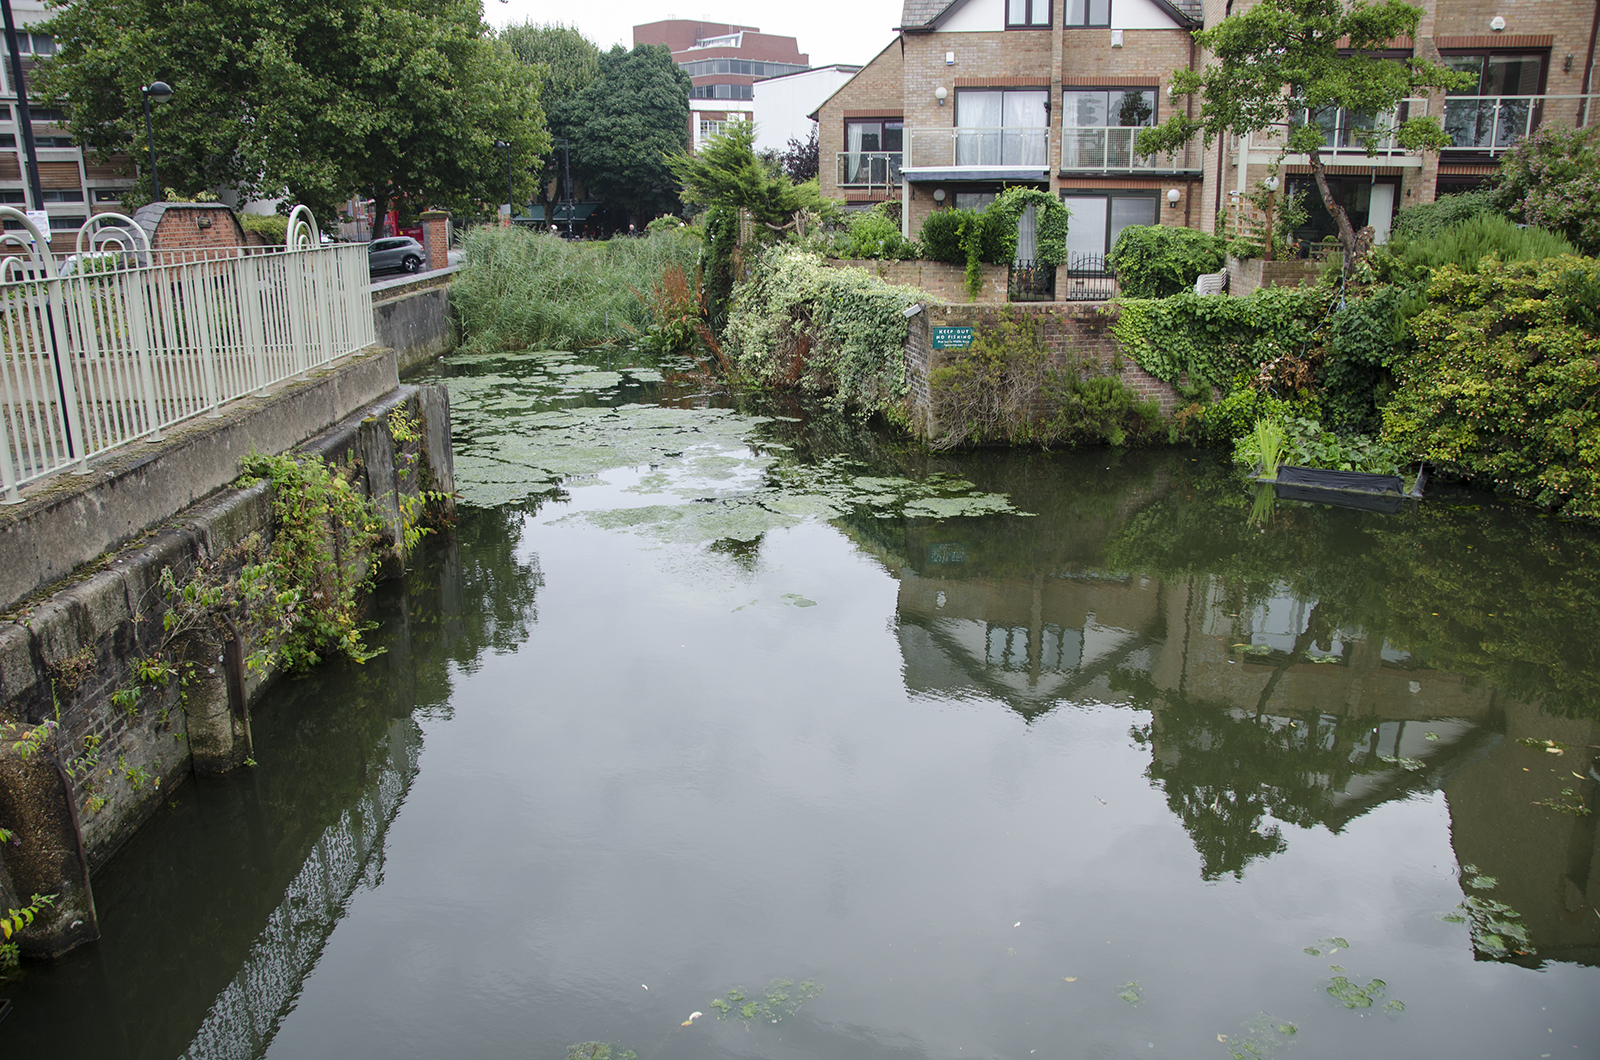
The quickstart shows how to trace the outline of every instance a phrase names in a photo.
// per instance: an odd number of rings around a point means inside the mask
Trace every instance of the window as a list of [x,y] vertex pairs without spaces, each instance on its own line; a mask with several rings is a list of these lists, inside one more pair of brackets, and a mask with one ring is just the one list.
[[81,216],[65,215],[50,215],[50,226],[51,230],[74,229],[80,228],[85,222],[85,218]]
[[30,106],[29,111],[30,121],[60,124],[65,123],[66,119],[65,112],[58,108]]
[[35,135],[34,140],[36,148],[70,148],[74,146],[72,138],[65,135],[50,135]]
[[724,58],[684,62],[678,65],[693,78],[717,74],[734,74],[758,77],[770,77],[809,70],[806,65]]
[[1051,8],[1052,0],[1007,0],[1007,28],[1032,28],[1049,27],[1051,23]]
[[998,193],[991,191],[987,192],[959,191],[955,195],[955,208],[964,210],[981,211],[985,209],[997,199]]
[[[32,41],[32,50],[35,55],[44,56],[53,56],[56,52],[56,45],[53,37],[47,34],[34,33],[31,35]],[[21,37],[19,33],[19,47],[21,44]]]
[[976,90],[965,89],[957,91],[956,114],[955,166],[1045,166],[1049,118],[1048,90]]
[[1063,169],[1125,170],[1154,164],[1152,160],[1140,159],[1134,151],[1137,129],[1155,125],[1157,93],[1154,88],[1122,88],[1118,89],[1066,89],[1063,94]]
[[1131,225],[1151,225],[1157,222],[1157,200],[1155,191],[1103,192],[1084,192],[1062,191],[1061,200],[1069,210],[1067,245],[1069,271],[1104,272],[1104,259],[1123,229]]
[[846,151],[840,159],[840,185],[887,185],[900,183],[903,152],[904,122],[900,119],[871,119],[846,121]]
[[15,203],[23,203],[26,201],[25,192],[21,190],[11,190],[0,190],[0,203],[8,204]]
[[[1370,224],[1375,229],[1375,241],[1379,244],[1388,242],[1398,191],[1398,181],[1394,179],[1363,177],[1355,178],[1330,176],[1327,181],[1336,201],[1343,207],[1351,224],[1357,231]],[[1315,244],[1321,242],[1326,236],[1338,234],[1336,224],[1324,204],[1319,190],[1311,177],[1290,178],[1287,191],[1300,196],[1307,213],[1307,221],[1292,233],[1296,239]]]
[[96,203],[113,202],[119,202],[132,190],[128,188],[94,188],[93,193],[93,198]]
[[0,135],[0,148],[15,148],[17,144],[16,134],[6,133]]
[[10,104],[0,104],[0,121],[12,121],[12,110]]
[[715,84],[711,85],[692,86],[689,98],[710,99],[728,99],[749,100],[753,98],[752,85]]
[[82,189],[48,189],[41,191],[41,199],[43,203],[78,202],[84,202],[84,195]]
[[1449,90],[1445,110],[1444,126],[1455,149],[1489,151],[1505,150],[1538,127],[1546,56],[1542,53],[1502,54],[1484,52],[1443,56],[1443,64],[1456,71],[1472,75],[1475,83],[1465,88]]
[[1110,18],[1111,0],[1065,0],[1065,13],[1064,24],[1068,27],[1110,27]]

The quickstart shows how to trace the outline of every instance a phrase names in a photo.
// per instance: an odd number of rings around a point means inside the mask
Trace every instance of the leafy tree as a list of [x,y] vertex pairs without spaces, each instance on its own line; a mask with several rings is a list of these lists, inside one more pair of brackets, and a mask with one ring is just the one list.
[[818,177],[820,168],[820,151],[817,126],[813,124],[809,137],[804,143],[797,138],[791,138],[784,151],[778,153],[778,161],[788,179],[798,184]]
[[1544,128],[1519,143],[1503,160],[1493,179],[1492,205],[1507,214],[1513,220],[1542,227],[1566,236],[1584,255],[1600,256],[1600,132],[1594,127],[1571,130]]
[[58,55],[40,66],[39,90],[64,105],[76,140],[92,146],[101,159],[144,147],[141,85],[160,78],[176,90],[153,123],[164,184],[180,195],[231,187],[247,198],[282,197],[307,204],[325,223],[352,193],[375,199],[380,219],[390,201],[401,196],[426,204],[458,206],[502,199],[507,158],[493,143],[510,142],[512,166],[527,187],[530,163],[548,148],[536,77],[490,36],[476,0],[330,0],[310,8],[283,0],[247,0],[220,6],[189,0],[80,0],[60,9],[45,28],[61,42]]
[[[564,179],[560,138],[571,138],[572,109],[577,96],[595,80],[599,72],[600,49],[576,28],[558,24],[540,25],[525,23],[503,28],[500,35],[516,59],[537,69],[541,87],[540,96],[552,136],[551,153],[543,159],[536,177],[536,195],[545,208],[545,218],[553,217],[551,185]],[[573,194],[569,189],[562,189],[562,197]]]
[[681,150],[670,155],[666,161],[673,175],[683,186],[681,196],[683,203],[707,207],[723,207],[748,210],[756,223],[774,231],[792,226],[795,212],[822,205],[815,183],[800,184],[766,166],[753,151],[754,129],[749,123],[738,122],[731,125],[719,136],[714,137],[692,156]]
[[[1343,207],[1335,200],[1326,177],[1327,132],[1341,109],[1346,113],[1348,132],[1372,154],[1391,129],[1385,118],[1404,100],[1426,89],[1457,86],[1462,78],[1444,67],[1416,56],[1397,60],[1373,56],[1397,37],[1415,37],[1422,10],[1398,0],[1264,0],[1245,12],[1232,15],[1195,35],[1196,42],[1215,57],[1202,71],[1176,70],[1172,76],[1176,93],[1201,96],[1200,116],[1192,118],[1179,110],[1158,127],[1140,133],[1137,149],[1145,155],[1177,149],[1199,132],[1208,146],[1220,135],[1247,135],[1272,130],[1282,134],[1280,158],[1291,153],[1306,155],[1322,200],[1335,222],[1348,268],[1356,256],[1356,234]],[[1410,117],[1393,132],[1398,143],[1409,150],[1437,149],[1451,142],[1436,118]]]
[[573,99],[569,114],[573,171],[589,190],[623,212],[636,223],[676,207],[677,185],[666,157],[688,147],[690,77],[672,61],[670,50],[663,45],[637,45],[630,51],[619,45],[600,55],[598,76]]

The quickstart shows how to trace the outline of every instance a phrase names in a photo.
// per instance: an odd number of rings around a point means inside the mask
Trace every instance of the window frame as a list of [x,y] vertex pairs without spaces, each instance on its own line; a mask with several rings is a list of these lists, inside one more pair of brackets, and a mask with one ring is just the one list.
[[1112,7],[1115,0],[1103,0],[1105,7],[1104,21],[1091,21],[1094,16],[1094,6],[1097,0],[1081,0],[1083,7],[1082,21],[1073,21],[1070,16],[1070,5],[1074,0],[1063,0],[1063,28],[1110,28],[1112,21]]
[[[1006,13],[1005,30],[1047,30],[1053,28],[1053,12],[1054,0],[1004,0]],[[1024,21],[1019,23],[1012,22],[1012,8],[1014,3],[1020,3],[1023,8]],[[1039,22],[1033,19],[1042,5],[1045,21]]]
[[[1150,201],[1153,207],[1153,224],[1160,225],[1161,193],[1159,189],[1132,189],[1060,188],[1057,198],[1070,210],[1067,200],[1073,198],[1096,198],[1105,201],[1105,224],[1102,233],[1103,250],[1099,253],[1103,263],[1114,247],[1111,237],[1113,218],[1112,200],[1117,199],[1140,199]],[[1062,264],[1071,274],[1070,262],[1071,258],[1069,242],[1068,260]]]

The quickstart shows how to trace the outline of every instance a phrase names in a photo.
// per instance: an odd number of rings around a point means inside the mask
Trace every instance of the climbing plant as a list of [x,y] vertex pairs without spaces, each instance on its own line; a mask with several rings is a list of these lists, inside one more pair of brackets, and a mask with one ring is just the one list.
[[995,264],[1008,264],[1014,259],[1018,241],[1018,225],[1025,210],[1032,205],[1036,212],[1036,261],[1057,267],[1066,260],[1066,238],[1070,212],[1057,197],[1037,188],[1014,186],[1004,189],[986,211],[991,219],[990,225],[995,234],[995,245],[988,249],[987,260]]
[[1190,386],[1223,387],[1240,372],[1254,373],[1280,359],[1302,357],[1315,341],[1326,311],[1328,295],[1318,288],[1263,288],[1244,298],[1207,297],[1187,292],[1160,299],[1119,299],[1112,331],[1124,353],[1155,377],[1175,385],[1186,373]]

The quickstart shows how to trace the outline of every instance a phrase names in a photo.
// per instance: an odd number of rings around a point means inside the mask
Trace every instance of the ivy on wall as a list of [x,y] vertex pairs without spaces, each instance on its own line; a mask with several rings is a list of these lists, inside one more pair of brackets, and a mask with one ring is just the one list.
[[991,225],[996,234],[996,246],[989,250],[989,262],[997,264],[1009,264],[1014,260],[1018,242],[1018,228],[1022,215],[1030,205],[1036,210],[1036,260],[1041,264],[1060,266],[1066,260],[1066,239],[1070,212],[1059,199],[1045,191],[1028,187],[1007,187],[986,210],[992,219]]
[[1190,385],[1227,389],[1230,380],[1242,373],[1252,373],[1280,359],[1299,358],[1313,342],[1326,313],[1328,293],[1316,288],[1263,288],[1244,298],[1197,295],[1187,292],[1161,299],[1120,299],[1116,304],[1116,317],[1111,329],[1123,353],[1156,378],[1177,386],[1185,373]]

